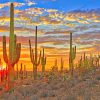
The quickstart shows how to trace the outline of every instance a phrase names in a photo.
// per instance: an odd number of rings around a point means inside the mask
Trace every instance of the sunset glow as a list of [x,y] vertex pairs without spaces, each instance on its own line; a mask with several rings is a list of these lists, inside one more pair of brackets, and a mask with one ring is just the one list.
[[[63,58],[64,62],[64,68],[68,70],[69,62],[69,32],[73,32],[73,45],[77,45],[77,57],[75,61],[76,62],[77,62],[81,55],[85,52],[89,55],[91,53],[95,54],[99,54],[100,52],[100,8],[97,7],[100,7],[100,2],[99,0],[93,1],[95,0],[85,0],[81,4],[81,0],[78,1],[77,3],[73,1],[74,0],[68,2],[68,6],[70,3],[70,7],[65,5],[66,0],[63,1],[61,0],[34,0],[34,3],[30,0],[16,0],[14,3],[15,9],[14,14],[15,12],[15,19],[14,17],[15,25],[15,33],[17,36],[18,42],[22,43],[21,57],[18,64],[23,63],[27,66],[27,70],[32,70],[32,64],[30,60],[29,44],[29,40],[30,38],[32,42],[32,46],[34,49],[34,42],[35,26],[38,26],[38,50],[42,50],[42,48],[45,48],[45,52],[47,59],[46,69],[49,70],[54,64],[55,59],[57,59],[58,65],[60,69],[61,61],[61,57]],[[2,36],[4,35],[9,36],[9,24],[10,20],[9,15],[9,9],[10,3],[5,1],[5,2],[0,1],[1,2],[0,7],[0,58],[3,59],[2,54]],[[90,6],[85,5],[86,4],[88,3],[86,2],[91,2]],[[81,9],[77,9],[80,8],[84,5],[86,6]],[[3,60],[3,66],[7,66],[6,65]],[[41,66],[38,66],[38,69],[41,70]],[[7,37],[7,44],[9,40],[9,37]],[[62,8],[60,5],[61,3],[63,6]],[[93,7],[92,3],[93,4],[95,5]],[[47,5],[50,4],[50,6]]]

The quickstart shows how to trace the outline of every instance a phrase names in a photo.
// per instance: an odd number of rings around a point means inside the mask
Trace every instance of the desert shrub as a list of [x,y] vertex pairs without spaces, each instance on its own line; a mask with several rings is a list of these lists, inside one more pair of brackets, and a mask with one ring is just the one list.
[[37,95],[33,95],[29,97],[29,100],[39,100],[39,97]]
[[67,80],[69,78],[65,75],[67,74],[62,74],[62,76],[61,76],[63,81]]
[[97,80],[100,80],[100,77],[97,77]]
[[41,92],[40,97],[46,98],[47,96],[48,98],[48,92],[46,91],[42,91],[42,94]]
[[56,74],[54,72],[50,71],[48,76],[49,82],[57,78]]
[[66,96],[65,96],[61,99],[64,100],[77,100],[76,96],[72,95],[68,95]]

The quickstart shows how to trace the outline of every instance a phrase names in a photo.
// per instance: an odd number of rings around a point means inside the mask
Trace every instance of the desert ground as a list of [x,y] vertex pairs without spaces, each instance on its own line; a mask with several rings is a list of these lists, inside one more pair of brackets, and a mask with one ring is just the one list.
[[4,92],[1,97],[0,100],[100,100],[100,68],[96,68],[90,71],[86,72],[83,74],[79,76],[77,72],[74,72],[74,76],[73,79],[69,78],[69,73],[67,72],[48,72],[44,74],[38,73],[38,79],[36,80],[32,79],[34,78],[29,77],[26,79],[19,79],[15,81],[15,85],[14,89],[8,92]]

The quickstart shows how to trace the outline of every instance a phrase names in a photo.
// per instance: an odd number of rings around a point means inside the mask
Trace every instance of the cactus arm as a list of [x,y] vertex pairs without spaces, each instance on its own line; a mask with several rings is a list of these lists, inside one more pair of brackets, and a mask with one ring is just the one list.
[[33,48],[31,51],[31,62],[34,63],[34,57]]
[[77,46],[73,47],[72,51],[72,55],[73,61],[75,59],[76,55],[76,47]]
[[39,60],[38,58],[37,67],[40,63],[41,57],[41,52],[40,50]]
[[31,40],[29,38],[29,42],[30,54],[31,62],[34,63],[34,55],[33,50],[31,46]]
[[3,36],[3,57],[5,62],[8,63],[8,59],[6,47],[6,36]]
[[[30,58],[32,57],[31,53],[32,54],[31,42],[29,38],[29,44],[30,54]],[[31,60],[32,62],[32,59]]]
[[18,43],[16,47],[16,57],[13,62],[12,64],[14,65],[19,61],[21,50],[21,43]]

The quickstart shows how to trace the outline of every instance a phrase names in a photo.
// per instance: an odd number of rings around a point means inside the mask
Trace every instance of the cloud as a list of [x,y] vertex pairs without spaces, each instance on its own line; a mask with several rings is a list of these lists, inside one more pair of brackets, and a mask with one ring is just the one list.
[[10,5],[10,3],[8,2],[6,3],[0,4],[0,9],[1,9]]
[[33,0],[25,0],[26,4],[29,6],[36,5],[37,3]]
[[[100,16],[97,15],[100,15],[96,13],[76,12],[78,13],[74,12],[64,13],[59,11],[55,9],[36,8],[35,8],[28,8],[24,10],[16,10],[15,8],[15,19],[14,17],[15,23],[15,34],[20,37],[18,40],[23,43],[23,47],[29,48],[28,47],[28,39],[30,38],[32,39],[33,47],[34,45],[34,40],[35,26],[37,25],[39,26],[38,31],[38,46],[41,47],[56,49],[57,49],[67,50],[68,53],[69,47],[69,32],[73,32],[73,45],[76,45],[78,50],[78,52],[82,52],[82,50],[87,52],[92,51],[99,51],[100,49],[99,45],[100,39],[99,41],[100,35],[99,36],[100,32]],[[0,21],[0,34],[8,34],[9,32],[9,16],[2,16],[1,14]],[[57,53],[61,54],[64,54],[62,53],[63,52],[59,53],[59,50],[55,52],[57,52]],[[50,52],[53,53],[54,53],[54,51]],[[17,7],[17,4],[16,5]]]
[[28,2],[28,6],[36,5],[36,3],[34,2]]
[[[0,4],[0,9],[4,8],[5,7],[9,7],[11,3],[9,2],[5,2],[7,3]],[[25,5],[25,3],[22,3],[14,2],[14,6],[16,7],[20,7]]]

